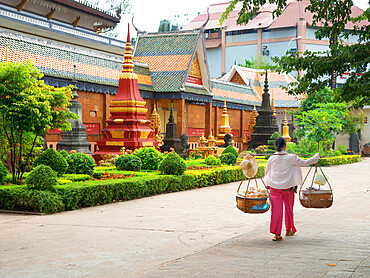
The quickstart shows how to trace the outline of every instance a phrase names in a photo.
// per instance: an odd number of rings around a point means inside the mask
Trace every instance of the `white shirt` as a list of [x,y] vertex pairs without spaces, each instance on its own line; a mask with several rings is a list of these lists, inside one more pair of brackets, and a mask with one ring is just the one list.
[[266,184],[273,188],[278,189],[287,189],[297,185],[301,185],[302,181],[302,175],[301,166],[308,166],[311,164],[317,163],[320,156],[319,153],[310,158],[306,160],[300,159],[297,155],[293,154],[288,154],[286,151],[276,152],[276,153],[270,157],[266,165],[265,171],[265,175],[264,180]]

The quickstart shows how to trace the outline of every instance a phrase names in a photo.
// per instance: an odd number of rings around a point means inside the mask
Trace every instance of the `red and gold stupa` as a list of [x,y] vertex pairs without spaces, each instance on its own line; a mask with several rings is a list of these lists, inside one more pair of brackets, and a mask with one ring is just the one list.
[[134,66],[133,61],[132,46],[131,46],[129,30],[128,31],[127,40],[124,57],[123,70],[119,76],[119,84],[117,94],[111,102],[109,108],[111,116],[107,121],[107,127],[102,130],[103,139],[97,142],[98,150],[94,155],[95,161],[98,162],[102,159],[102,156],[109,154],[121,154],[121,148],[133,150],[142,147],[151,146],[158,147],[158,142],[153,139],[154,132],[149,126],[151,121],[146,118],[147,110],[146,103],[140,95],[138,87],[138,77],[133,71]]

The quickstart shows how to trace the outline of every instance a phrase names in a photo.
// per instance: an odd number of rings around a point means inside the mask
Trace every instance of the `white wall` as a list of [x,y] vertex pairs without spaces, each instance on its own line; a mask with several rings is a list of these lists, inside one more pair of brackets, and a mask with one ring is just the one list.
[[244,45],[242,46],[236,46],[226,47],[225,64],[225,72],[228,72],[235,63],[235,60],[237,65],[240,63],[244,65],[245,59],[250,59],[251,56],[255,58],[257,57],[257,45]]
[[209,68],[211,78],[220,77],[221,75],[221,47],[217,48],[210,48],[206,50],[207,60]]
[[364,130],[362,132],[362,148],[363,146],[363,145],[370,142],[370,105],[368,105],[364,107],[363,110],[366,115],[367,119],[367,123],[365,123],[364,128]]
[[267,32],[263,32],[262,35],[262,39],[268,39],[286,37],[296,37],[296,29],[294,28],[287,28],[285,29],[273,29]]

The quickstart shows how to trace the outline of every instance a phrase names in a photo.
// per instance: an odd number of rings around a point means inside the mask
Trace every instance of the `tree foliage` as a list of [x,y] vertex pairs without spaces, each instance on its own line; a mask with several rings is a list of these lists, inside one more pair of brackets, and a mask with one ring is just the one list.
[[248,68],[257,69],[264,69],[262,70],[272,69],[272,65],[267,61],[267,59],[262,56],[261,55],[260,59],[255,58],[252,56],[250,56],[250,59],[245,59],[245,60],[244,64],[238,64],[239,66]]
[[[100,7],[106,11],[115,14],[119,19],[124,14],[129,14],[131,11],[131,7],[130,0],[83,0],[87,3],[92,5],[96,7]],[[116,37],[118,36],[118,32],[116,31],[117,27],[113,28],[105,28],[100,32],[107,36],[112,37]]]
[[[0,128],[5,138],[6,146],[0,146],[3,152],[7,153],[6,160],[13,176],[13,183],[16,183],[18,179],[21,179],[35,147],[39,136],[46,133],[50,129],[58,128],[62,130],[71,130],[71,125],[66,119],[76,119],[79,117],[68,110],[69,101],[72,97],[71,87],[55,88],[46,84],[40,79],[43,75],[40,72],[31,62],[19,63],[4,62],[0,64]],[[30,148],[27,153],[23,152],[26,148]]]
[[[277,65],[277,70],[287,72],[296,71],[305,73],[300,79],[300,83],[296,86],[289,89],[288,93],[305,94],[311,95],[326,87],[333,87],[335,77],[342,73],[350,72],[350,76],[346,81],[343,87],[334,89],[334,97],[337,102],[347,102],[351,101],[355,107],[361,107],[369,102],[369,94],[370,80],[369,76],[370,48],[369,42],[370,32],[370,28],[368,24],[364,24],[364,20],[370,21],[370,8],[366,10],[363,14],[355,18],[351,17],[351,9],[354,3],[350,0],[339,1],[335,0],[311,0],[305,11],[313,13],[313,27],[318,29],[315,33],[316,38],[320,40],[327,38],[330,43],[328,51],[314,52],[307,50],[303,53],[291,53],[287,52],[285,56],[280,57],[274,57],[273,60]],[[259,9],[265,4],[277,4],[276,8],[273,13],[274,17],[280,15],[289,1],[285,0],[233,0],[226,9],[222,16],[221,21],[225,20],[230,13],[234,10],[237,3],[241,2],[242,6],[237,20],[238,24],[246,23],[253,18]],[[343,43],[350,35],[358,36],[358,44],[347,45]],[[346,23],[353,23],[355,27],[351,30],[346,30]]]

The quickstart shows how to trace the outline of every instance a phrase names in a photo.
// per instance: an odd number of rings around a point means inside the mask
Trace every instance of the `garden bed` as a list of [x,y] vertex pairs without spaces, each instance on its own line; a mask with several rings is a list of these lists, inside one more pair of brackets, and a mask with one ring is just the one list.
[[[242,180],[244,177],[243,173],[239,166],[220,166],[203,170],[187,170],[184,174],[179,176],[169,175],[162,175],[155,171],[141,172],[119,171],[112,167],[98,167],[94,173],[94,178],[87,175],[65,175],[60,179],[65,181],[60,183],[51,191],[43,191],[29,190],[26,185],[8,185],[0,186],[0,209],[11,210],[18,210],[51,213],[88,207],[145,197],[154,195],[191,189],[238,181]],[[351,156],[346,155],[337,157],[325,158],[320,158],[319,163],[322,166],[350,163],[356,162],[360,160],[360,155]],[[103,173],[111,173],[122,176],[110,179],[97,179],[105,174]],[[257,177],[262,177],[264,173],[264,164],[262,160],[258,169]]]

